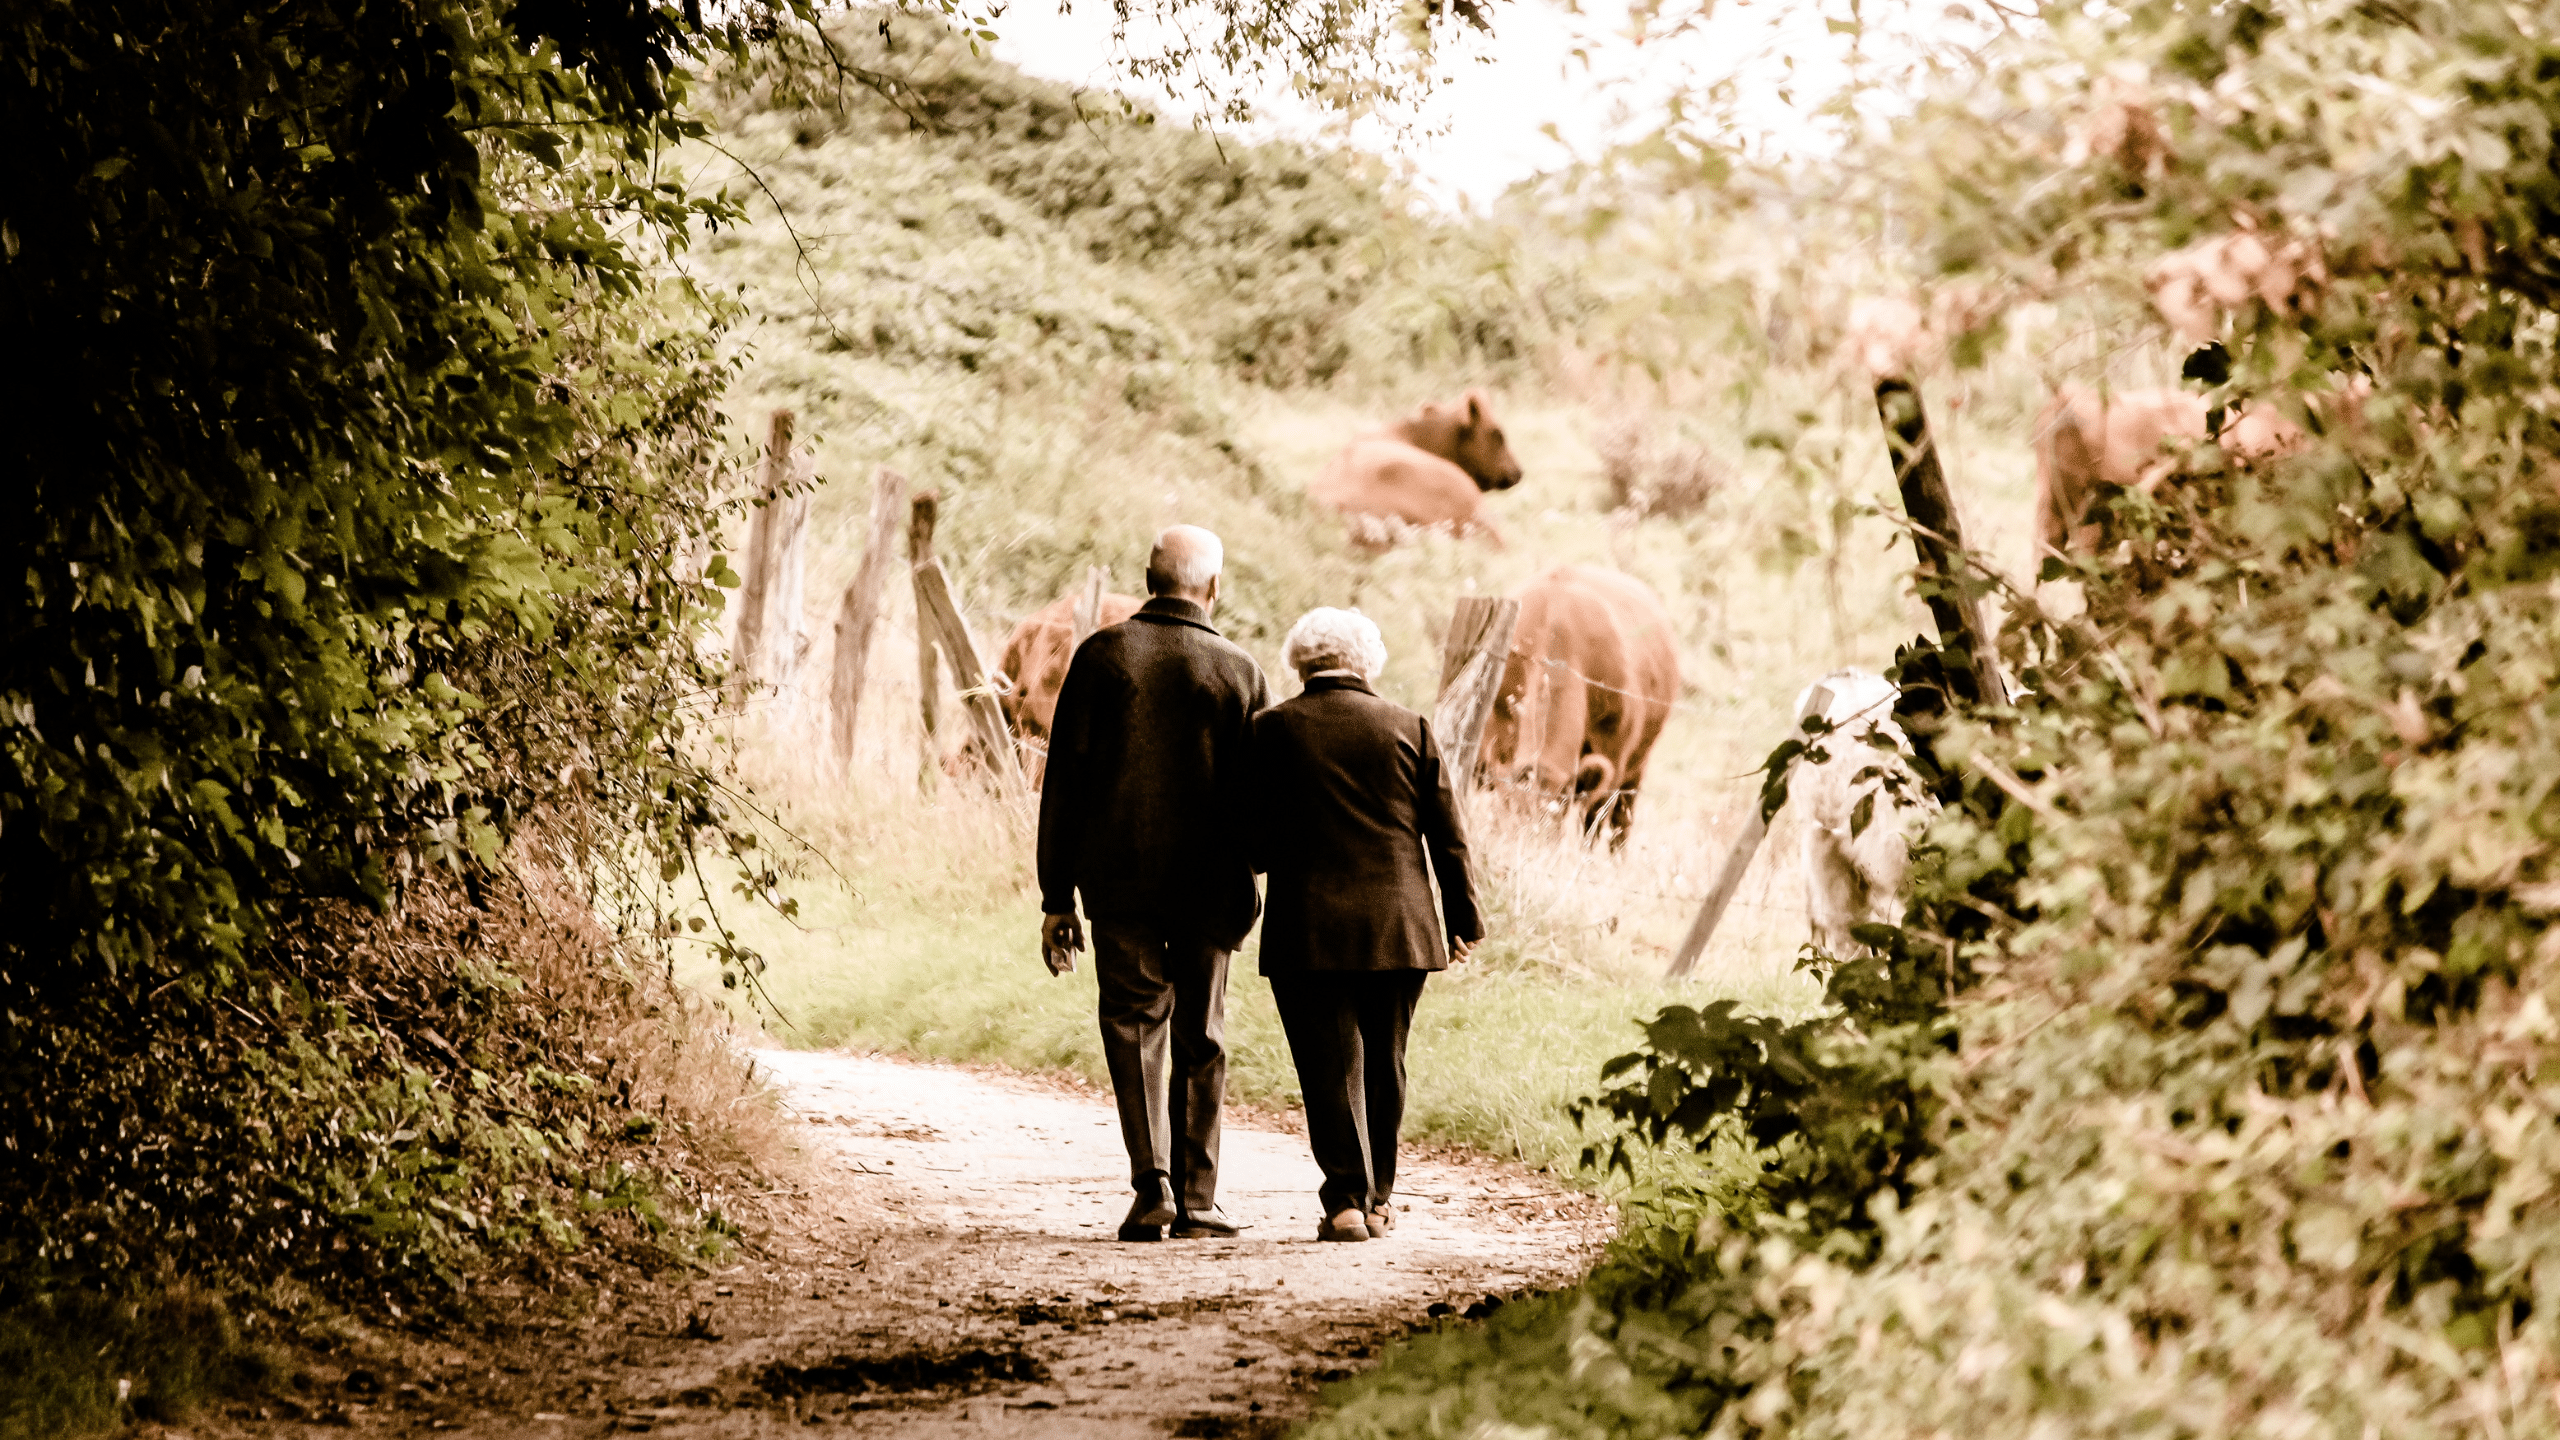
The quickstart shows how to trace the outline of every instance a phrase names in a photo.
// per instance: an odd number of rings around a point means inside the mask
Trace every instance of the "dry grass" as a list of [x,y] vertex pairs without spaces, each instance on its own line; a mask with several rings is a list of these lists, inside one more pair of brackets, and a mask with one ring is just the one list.
[[735,1192],[794,1172],[798,1155],[783,1124],[772,1086],[758,1076],[750,1051],[751,1037],[716,1004],[632,950],[601,923],[593,907],[548,866],[524,866],[527,909],[502,917],[499,944],[526,980],[526,997],[541,1008],[561,1054],[578,1056],[622,1088],[633,1111],[657,1116],[675,1134],[662,1158],[696,1187],[693,1199],[712,1208],[730,1209]]
[[1703,511],[1715,494],[1729,482],[1730,469],[1706,444],[1682,434],[1661,415],[1624,412],[1601,425],[1592,442],[1601,464],[1608,510],[1638,519],[1682,519]]
[[1796,954],[1808,930],[1795,828],[1783,820],[1758,851],[1701,964],[1687,985],[1672,986],[1661,978],[1735,837],[1756,789],[1737,782],[1726,804],[1708,813],[1658,817],[1641,823],[1622,852],[1587,843],[1558,817],[1531,813],[1499,796],[1480,796],[1472,805],[1471,836],[1492,934],[1479,957],[1492,966],[1522,966],[1571,981],[1622,986],[1663,985],[1667,1001],[1693,990],[1741,998],[1769,1013],[1801,1016],[1819,1003],[1818,987],[1795,971]]
[[[626,1260],[648,1267],[719,1244],[723,1218],[795,1163],[770,1087],[756,1076],[745,1035],[714,1002],[678,980],[643,925],[612,926],[566,869],[570,860],[530,836],[510,852],[507,881],[473,887],[437,868],[421,874],[387,916],[347,907],[317,918],[302,953],[314,991],[345,996],[349,1018],[381,1039],[381,1062],[417,1067],[467,1105],[494,1104],[499,1114],[573,1138],[536,1169],[505,1179],[510,1191],[561,1185],[576,1227]],[[677,1206],[634,1208],[587,1204],[583,1187],[617,1163],[649,1177]],[[539,1267],[541,1250],[517,1257]]]

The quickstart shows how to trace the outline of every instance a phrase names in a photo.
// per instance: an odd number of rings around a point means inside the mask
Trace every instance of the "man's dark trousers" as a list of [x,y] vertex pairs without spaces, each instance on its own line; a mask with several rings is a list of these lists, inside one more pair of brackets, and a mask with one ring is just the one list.
[[1209,1210],[1215,1203],[1221,1115],[1227,1065],[1223,1041],[1225,995],[1230,952],[1203,941],[1170,934],[1148,924],[1095,918],[1092,931],[1103,1044],[1135,1184],[1153,1173],[1166,1175],[1185,1214]]
[[1347,1209],[1367,1211],[1388,1203],[1394,1190],[1398,1138],[1405,1105],[1405,1046],[1412,1018],[1429,971],[1403,970],[1375,972],[1298,972],[1268,977],[1301,1083],[1311,1149],[1323,1175],[1319,1198],[1328,1215]]

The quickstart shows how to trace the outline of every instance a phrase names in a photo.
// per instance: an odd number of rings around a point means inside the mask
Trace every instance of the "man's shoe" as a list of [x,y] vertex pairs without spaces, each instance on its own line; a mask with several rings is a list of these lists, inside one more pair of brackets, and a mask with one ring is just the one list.
[[1372,1239],[1385,1239],[1395,1227],[1395,1216],[1391,1206],[1382,1202],[1367,1213],[1365,1222]]
[[1213,1206],[1206,1209],[1185,1213],[1178,1218],[1172,1228],[1173,1239],[1196,1239],[1203,1238],[1226,1239],[1236,1238],[1243,1227],[1225,1216],[1221,1210]]
[[1118,1239],[1125,1242],[1151,1242],[1164,1240],[1168,1228],[1179,1216],[1169,1182],[1161,1177],[1151,1177],[1140,1182],[1130,1210],[1118,1229]]

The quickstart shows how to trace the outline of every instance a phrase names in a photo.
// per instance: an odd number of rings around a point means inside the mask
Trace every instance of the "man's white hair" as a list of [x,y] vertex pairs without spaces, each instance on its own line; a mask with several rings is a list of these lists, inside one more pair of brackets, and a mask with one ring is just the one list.
[[1292,626],[1284,642],[1284,661],[1303,678],[1328,669],[1347,669],[1373,681],[1386,664],[1387,651],[1376,623],[1356,609],[1321,607],[1307,612]]
[[1180,591],[1198,592],[1206,588],[1223,570],[1223,545],[1218,536],[1204,528],[1190,525],[1175,525],[1160,533],[1151,552],[1147,576],[1151,593],[1164,594]]

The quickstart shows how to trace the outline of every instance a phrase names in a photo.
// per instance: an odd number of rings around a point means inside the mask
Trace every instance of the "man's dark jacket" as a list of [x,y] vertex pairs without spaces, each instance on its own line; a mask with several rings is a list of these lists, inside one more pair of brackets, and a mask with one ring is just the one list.
[[[1261,948],[1261,973],[1438,970],[1448,966],[1447,937],[1476,941],[1483,933],[1452,783],[1425,718],[1378,696],[1356,677],[1319,675],[1310,679],[1303,694],[1259,715],[1253,725],[1255,867],[1268,873],[1268,903]],[[1435,915],[1432,878],[1441,892]]]
[[1249,932],[1260,908],[1242,836],[1251,716],[1269,703],[1268,685],[1256,662],[1212,627],[1202,606],[1187,600],[1157,596],[1128,621],[1096,631],[1075,652],[1059,693],[1042,796],[1037,862],[1044,914],[1072,914],[1077,891],[1092,920],[1135,922],[1232,950]]

